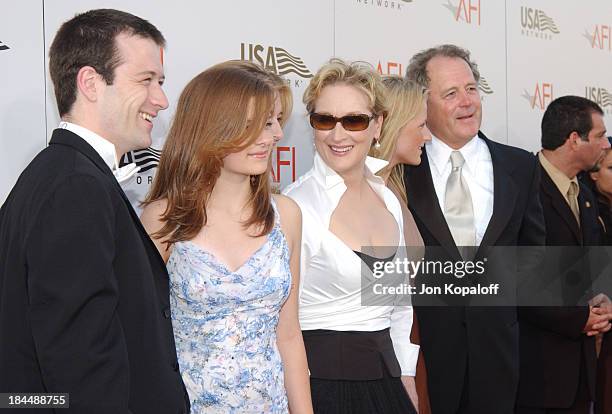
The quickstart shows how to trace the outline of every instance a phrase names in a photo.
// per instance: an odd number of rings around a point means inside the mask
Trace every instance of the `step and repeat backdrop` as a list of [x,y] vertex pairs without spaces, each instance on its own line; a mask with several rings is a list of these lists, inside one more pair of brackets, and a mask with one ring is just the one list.
[[294,111],[285,131],[285,137],[274,151],[273,178],[282,188],[311,168],[313,153],[312,136],[302,101],[303,92],[317,69],[331,57],[366,61],[383,74],[404,74],[411,56],[422,49],[444,43],[453,43],[469,49],[479,65],[482,77],[479,87],[483,104],[483,131],[492,139],[534,151],[539,148],[541,116],[549,103],[557,97],[568,94],[584,96],[599,103],[609,117],[612,113],[612,2],[605,0],[566,1],[544,0],[262,0],[209,1],[185,0],[171,2],[158,0],[23,0],[5,8],[0,15],[0,196],[2,203],[22,170],[37,153],[45,147],[52,131],[60,123],[52,87],[47,71],[47,49],[61,23],[77,13],[94,8],[118,8],[148,19],[162,31],[168,43],[164,61],[167,79],[165,87],[171,106],[155,120],[152,147],[127,154],[122,161],[139,163],[142,171],[124,187],[135,207],[149,189],[179,93],[189,80],[212,64],[231,59],[246,59],[258,62],[282,76],[291,87],[294,97]]

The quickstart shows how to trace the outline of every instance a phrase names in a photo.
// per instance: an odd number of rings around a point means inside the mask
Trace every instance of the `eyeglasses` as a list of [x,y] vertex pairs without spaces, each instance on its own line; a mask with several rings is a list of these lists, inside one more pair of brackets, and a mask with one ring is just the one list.
[[352,115],[348,115],[338,118],[330,115],[314,113],[310,113],[310,124],[315,130],[328,131],[334,129],[337,123],[340,122],[343,128],[348,131],[362,131],[367,129],[372,119],[376,118],[376,115],[357,114]]

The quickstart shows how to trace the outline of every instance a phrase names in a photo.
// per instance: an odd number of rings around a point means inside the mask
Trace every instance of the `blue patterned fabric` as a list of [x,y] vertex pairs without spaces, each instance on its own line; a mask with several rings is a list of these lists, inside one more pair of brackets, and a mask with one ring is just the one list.
[[282,363],[276,342],[276,332],[280,308],[289,295],[291,280],[288,245],[279,225],[278,214],[276,214],[276,223],[262,246],[236,271],[232,272],[210,253],[191,242],[179,242],[174,245],[168,264],[172,318],[178,358],[182,376],[190,397],[192,413],[288,413],[288,406],[284,383]]

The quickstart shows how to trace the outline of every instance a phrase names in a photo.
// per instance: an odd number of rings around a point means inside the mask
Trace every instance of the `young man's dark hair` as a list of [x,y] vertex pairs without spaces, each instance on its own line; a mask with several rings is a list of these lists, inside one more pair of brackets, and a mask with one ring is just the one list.
[[165,39],[159,30],[153,25],[144,19],[122,11],[110,9],[95,9],[78,15],[63,24],[58,31],[49,51],[49,69],[51,78],[53,82],[59,114],[63,116],[69,112],[76,98],[76,76],[81,67],[88,66],[93,67],[109,85],[113,83],[115,68],[121,63],[115,41],[116,37],[123,33],[153,40],[161,48],[165,46]]
[[554,150],[563,145],[572,132],[576,131],[582,140],[588,141],[588,135],[593,127],[592,118],[592,113],[597,113],[603,116],[603,109],[596,103],[583,97],[567,95],[556,99],[549,104],[543,116],[541,124],[541,140],[542,148],[549,150]]

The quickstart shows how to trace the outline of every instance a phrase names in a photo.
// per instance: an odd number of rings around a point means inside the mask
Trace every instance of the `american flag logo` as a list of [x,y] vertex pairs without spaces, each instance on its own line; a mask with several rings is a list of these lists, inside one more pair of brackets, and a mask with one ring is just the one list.
[[158,166],[161,154],[161,150],[156,149],[151,147],[145,149],[133,151],[126,153],[122,158],[120,162],[120,167],[132,163],[136,163],[137,166],[140,167],[140,173],[145,172]]

